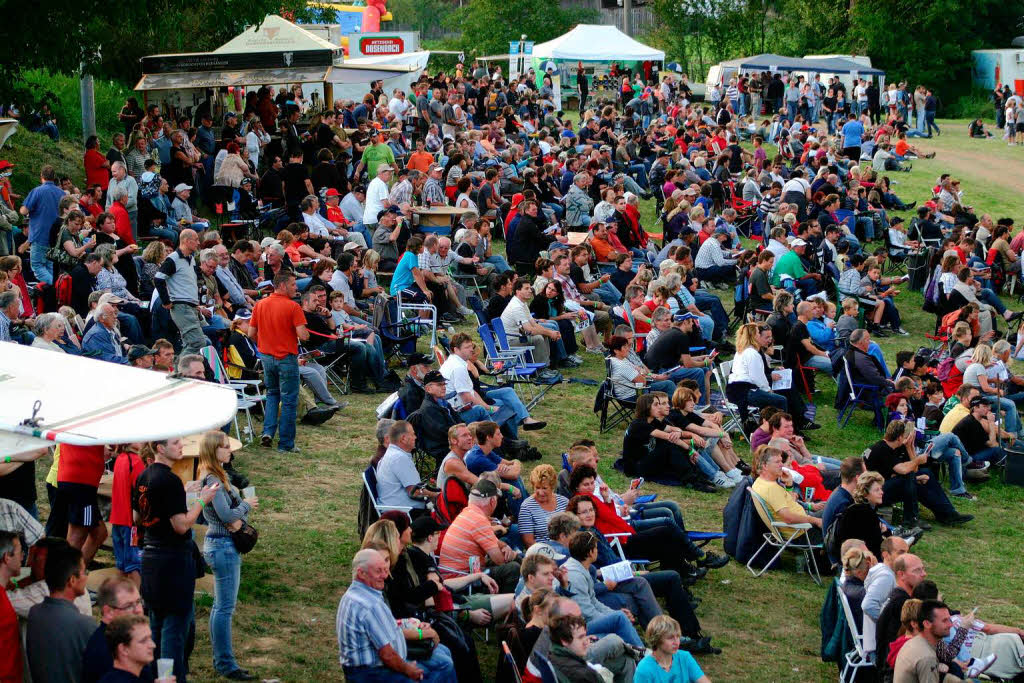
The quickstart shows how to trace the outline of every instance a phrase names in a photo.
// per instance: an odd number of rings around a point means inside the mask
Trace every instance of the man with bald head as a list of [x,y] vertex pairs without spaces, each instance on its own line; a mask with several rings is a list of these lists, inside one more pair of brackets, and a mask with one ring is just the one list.
[[862,631],[865,639],[864,644],[866,650],[871,651],[875,649],[876,624],[883,605],[896,586],[896,578],[893,567],[897,559],[909,552],[909,543],[900,536],[890,536],[882,540],[880,561],[870,569],[864,582],[865,594],[861,606],[864,616]]
[[[901,623],[902,606],[911,598],[914,590],[927,576],[923,561],[915,554],[905,553],[896,558],[891,565],[895,576],[895,585],[879,614],[875,634],[875,652],[888,654],[890,644],[897,638]],[[887,665],[885,656],[875,657],[881,679]]]
[[178,247],[164,261],[154,279],[154,284],[164,308],[169,310],[171,318],[177,327],[182,339],[182,353],[197,353],[210,343],[202,330],[203,320],[198,308],[199,304],[199,291],[195,256],[200,244],[199,237],[195,230],[185,228],[180,234]]

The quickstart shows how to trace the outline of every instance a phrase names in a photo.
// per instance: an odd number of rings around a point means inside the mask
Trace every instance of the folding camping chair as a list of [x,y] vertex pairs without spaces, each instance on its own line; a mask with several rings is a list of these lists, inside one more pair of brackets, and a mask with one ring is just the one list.
[[[632,420],[638,398],[642,392],[642,386],[614,381],[611,376],[610,358],[605,358],[606,378],[598,389],[595,399],[594,411],[600,413],[600,433],[604,433],[623,423]],[[620,398],[615,393],[616,387],[633,392],[631,398]]]
[[845,427],[857,407],[862,406],[872,409],[874,416],[874,423],[880,432],[884,431],[885,421],[882,412],[882,399],[880,389],[874,386],[862,384],[857,384],[853,382],[848,360],[843,358],[843,367],[845,378],[848,384],[849,398],[842,406],[837,414],[837,425],[841,428]]
[[[751,487],[747,487],[757,511],[768,530],[763,534],[764,542],[748,561],[747,567],[755,577],[760,577],[786,550],[802,553],[806,561],[806,570],[813,580],[820,586],[822,582],[816,561],[814,551],[822,548],[822,543],[811,543],[808,533],[813,526],[809,523],[791,524],[775,520],[774,515],[765,500],[755,492]],[[752,564],[766,546],[777,548],[775,555],[759,570],[753,569]],[[792,532],[788,537],[783,532]],[[801,538],[804,542],[798,543]]]
[[[214,379],[217,383],[225,385],[233,389],[236,395],[236,415],[232,418],[237,437],[246,446],[255,439],[255,434],[251,411],[254,407],[259,407],[262,412],[266,397],[261,391],[263,381],[259,379],[240,379],[231,378],[215,348],[211,345],[201,348],[200,353],[213,371]],[[238,412],[245,413],[245,429],[240,426]]]
[[386,362],[396,355],[402,357],[414,351],[416,342],[419,335],[419,326],[403,319],[400,310],[397,300],[384,294],[379,294],[373,299],[372,312],[372,327],[380,334]]
[[848,599],[843,591],[837,586],[836,594],[838,594],[844,616],[854,644],[854,649],[844,654],[846,662],[841,672],[840,683],[854,683],[857,677],[857,669],[867,667],[874,667],[875,663],[869,652],[865,651],[865,637],[860,631],[851,611]]
[[515,353],[524,347],[511,347],[508,352],[500,350],[496,345],[495,337],[497,336],[489,326],[481,325],[478,330],[488,362],[491,368],[505,378],[521,396],[527,409],[532,409],[551,388],[552,384],[538,382],[534,379],[542,368],[544,364],[526,362],[523,354]]

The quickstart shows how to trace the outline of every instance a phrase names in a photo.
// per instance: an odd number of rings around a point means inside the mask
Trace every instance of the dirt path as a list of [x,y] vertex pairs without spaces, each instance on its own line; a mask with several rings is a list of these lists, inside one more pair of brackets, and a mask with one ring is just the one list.
[[[954,148],[942,144],[941,138],[921,142],[922,146],[931,147],[928,143],[934,142],[938,152],[936,161],[940,161],[946,168],[956,168],[959,176],[964,176],[1014,192],[1019,192],[1024,176],[1024,153],[1018,158],[1006,158],[1004,151],[1013,150],[1020,152],[1019,148],[1007,148],[1003,142],[997,138],[991,141],[978,140],[978,149],[969,149]],[[988,149],[998,145],[998,149]]]

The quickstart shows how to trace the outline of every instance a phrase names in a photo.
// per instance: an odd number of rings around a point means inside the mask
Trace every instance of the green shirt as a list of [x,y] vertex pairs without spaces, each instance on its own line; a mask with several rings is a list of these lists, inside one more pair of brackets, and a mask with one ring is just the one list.
[[785,274],[797,279],[804,277],[806,273],[801,263],[799,256],[794,250],[790,250],[778,259],[774,267],[771,284],[775,286],[780,286],[781,275]]
[[368,178],[372,179],[376,177],[378,166],[382,163],[386,163],[394,165],[395,159],[392,150],[387,144],[381,143],[376,143],[367,147],[364,151],[362,156],[362,160],[366,167]]

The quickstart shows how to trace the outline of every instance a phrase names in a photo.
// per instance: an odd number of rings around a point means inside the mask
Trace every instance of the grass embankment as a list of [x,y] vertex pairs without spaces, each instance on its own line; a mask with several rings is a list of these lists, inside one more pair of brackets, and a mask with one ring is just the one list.
[[[244,559],[234,633],[235,650],[241,664],[265,677],[286,681],[341,680],[334,625],[337,602],[350,581],[350,559],[360,543],[354,527],[361,484],[360,474],[374,448],[374,408],[383,396],[348,396],[351,405],[325,426],[299,429],[300,456],[287,456],[252,446],[240,454],[237,467],[250,475],[263,505],[252,520],[262,533],[258,547]],[[791,559],[786,569],[755,579],[738,563],[714,572],[693,590],[703,601],[698,611],[703,627],[725,651],[720,657],[701,657],[701,665],[714,681],[828,681],[836,678],[836,668],[820,662],[818,616],[824,592],[805,575],[795,575]],[[977,519],[961,529],[934,528],[916,548],[950,605],[966,609],[979,605],[982,620],[1019,625],[1024,622],[1024,608],[1018,591],[1024,577],[1019,558],[1024,539],[1020,526],[1024,489],[1005,486],[996,477],[988,483],[970,486],[980,500],[956,504]],[[945,134],[933,140],[913,140],[938,156],[934,159],[917,161],[913,172],[890,174],[898,183],[894,189],[905,201],[925,199],[940,172],[951,172],[962,180],[969,201],[979,210],[1001,216],[1019,213],[1019,178],[1024,177],[1024,149],[966,138],[965,122],[940,122]],[[560,468],[560,455],[575,438],[596,438],[603,456],[601,474],[618,489],[627,483],[610,465],[621,448],[622,430],[598,435],[598,421],[591,411],[594,389],[568,383],[553,389],[533,413],[549,423],[547,429],[528,435],[550,464]],[[867,414],[859,411],[844,430],[837,429],[832,403],[836,386],[826,378],[819,378],[818,419],[824,428],[811,434],[811,451],[837,457],[857,455],[878,437]],[[702,494],[650,484],[650,491],[681,502],[690,529],[719,529],[727,493]],[[897,350],[925,345],[924,333],[932,329],[934,317],[921,311],[921,293],[903,292],[897,300],[910,336],[878,340],[891,364]],[[197,648],[192,658],[195,680],[214,680],[208,630],[209,598],[201,598],[197,610]],[[497,649],[492,641],[478,644],[487,680],[492,680]],[[600,380],[605,373],[601,359],[587,355],[586,364],[572,375]],[[17,154],[30,154],[31,161],[52,161],[48,147],[30,151],[26,140],[16,145]],[[652,202],[645,202],[645,225],[656,225]],[[62,150],[67,163],[77,166],[79,157]],[[39,464],[40,479],[50,463]],[[105,552],[98,559],[113,563]]]

